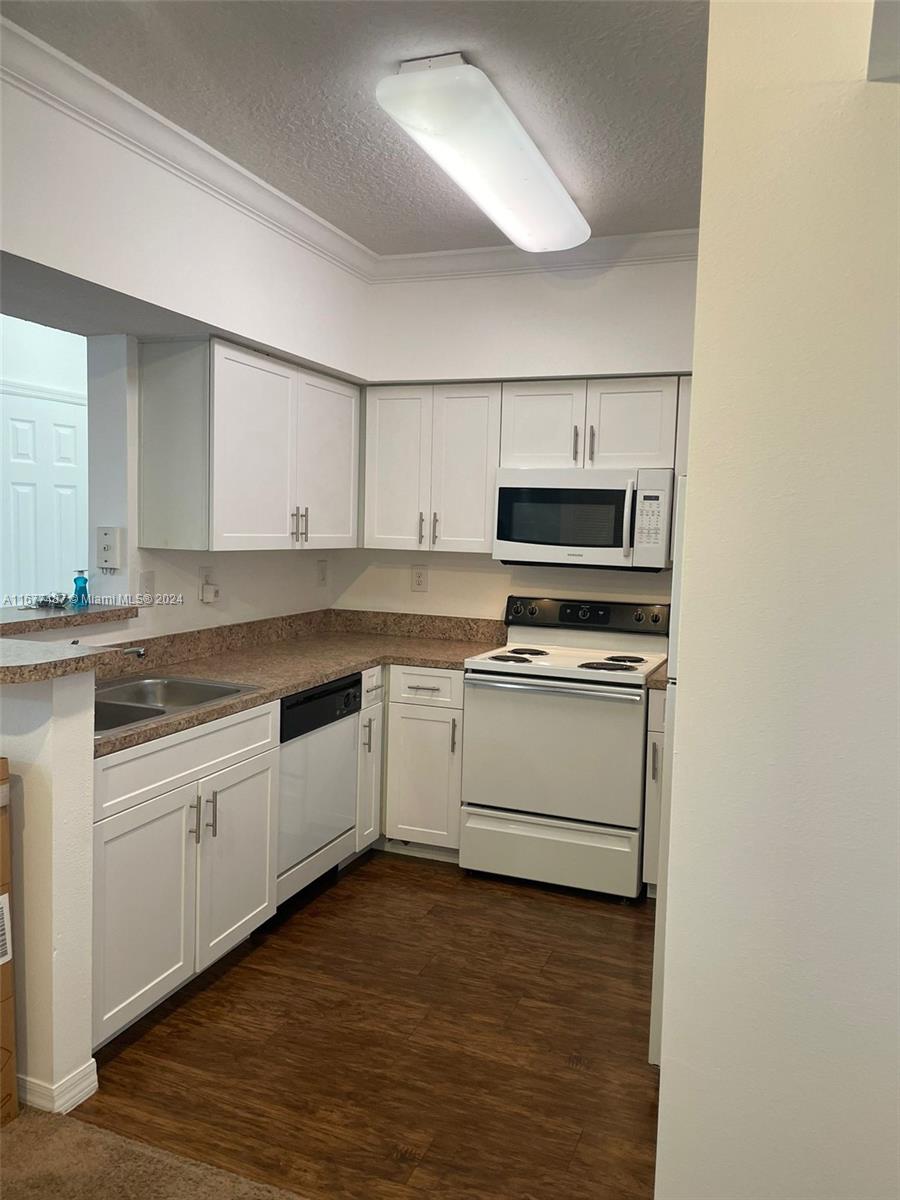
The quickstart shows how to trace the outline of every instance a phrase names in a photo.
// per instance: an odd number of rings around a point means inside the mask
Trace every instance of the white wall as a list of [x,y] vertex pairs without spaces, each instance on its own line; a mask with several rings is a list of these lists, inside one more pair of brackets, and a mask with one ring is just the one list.
[[84,338],[70,333],[0,314],[0,380],[86,395],[87,381],[86,346]]
[[657,1200],[893,1200],[900,1192],[898,1173],[898,665],[897,660],[898,506],[898,210],[900,88],[865,82],[871,4],[737,4],[714,0],[711,11],[692,421],[673,788],[657,1183]]

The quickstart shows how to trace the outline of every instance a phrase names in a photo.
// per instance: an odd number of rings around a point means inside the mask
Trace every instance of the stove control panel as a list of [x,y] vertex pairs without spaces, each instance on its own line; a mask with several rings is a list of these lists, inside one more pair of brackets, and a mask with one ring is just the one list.
[[508,596],[504,620],[506,625],[552,628],[586,628],[666,634],[669,626],[669,605],[637,605],[628,603],[587,600]]

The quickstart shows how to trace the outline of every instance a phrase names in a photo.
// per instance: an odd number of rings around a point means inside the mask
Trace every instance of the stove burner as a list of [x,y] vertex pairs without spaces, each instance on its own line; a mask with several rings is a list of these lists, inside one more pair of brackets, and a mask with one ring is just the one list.
[[606,660],[607,661],[596,661],[586,662],[579,664],[579,669],[594,670],[632,672],[636,670],[634,666],[624,663]]
[[498,654],[491,656],[491,661],[518,663],[527,663],[531,660],[520,655],[512,654]]
[[512,655],[546,656],[549,652],[546,650],[535,648],[523,648],[518,647],[509,649],[508,653]]
[[646,661],[643,657],[628,655],[612,655],[607,657],[606,662],[611,663],[641,664]]

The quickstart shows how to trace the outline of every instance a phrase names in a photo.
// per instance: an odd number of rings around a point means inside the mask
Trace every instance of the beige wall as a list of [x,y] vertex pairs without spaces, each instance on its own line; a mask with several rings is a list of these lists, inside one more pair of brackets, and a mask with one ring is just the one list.
[[898,211],[900,87],[866,82],[870,3],[714,3],[711,12],[681,651],[675,736],[657,1200],[891,1200],[898,1195],[898,898],[897,662]]

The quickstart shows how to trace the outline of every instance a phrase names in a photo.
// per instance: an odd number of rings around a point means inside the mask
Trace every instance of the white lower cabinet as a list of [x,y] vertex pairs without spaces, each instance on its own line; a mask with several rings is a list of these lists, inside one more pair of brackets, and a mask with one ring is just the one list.
[[386,788],[386,833],[388,837],[418,843],[458,849],[461,794],[462,709],[445,709],[435,705],[395,702],[389,704]]
[[649,697],[646,751],[642,870],[643,883],[655,886],[658,881],[663,759],[665,737],[665,693],[660,691],[649,691]]
[[384,728],[384,703],[378,703],[364,709],[361,715],[358,766],[356,841],[356,850],[360,851],[374,842],[381,834],[382,783]]

